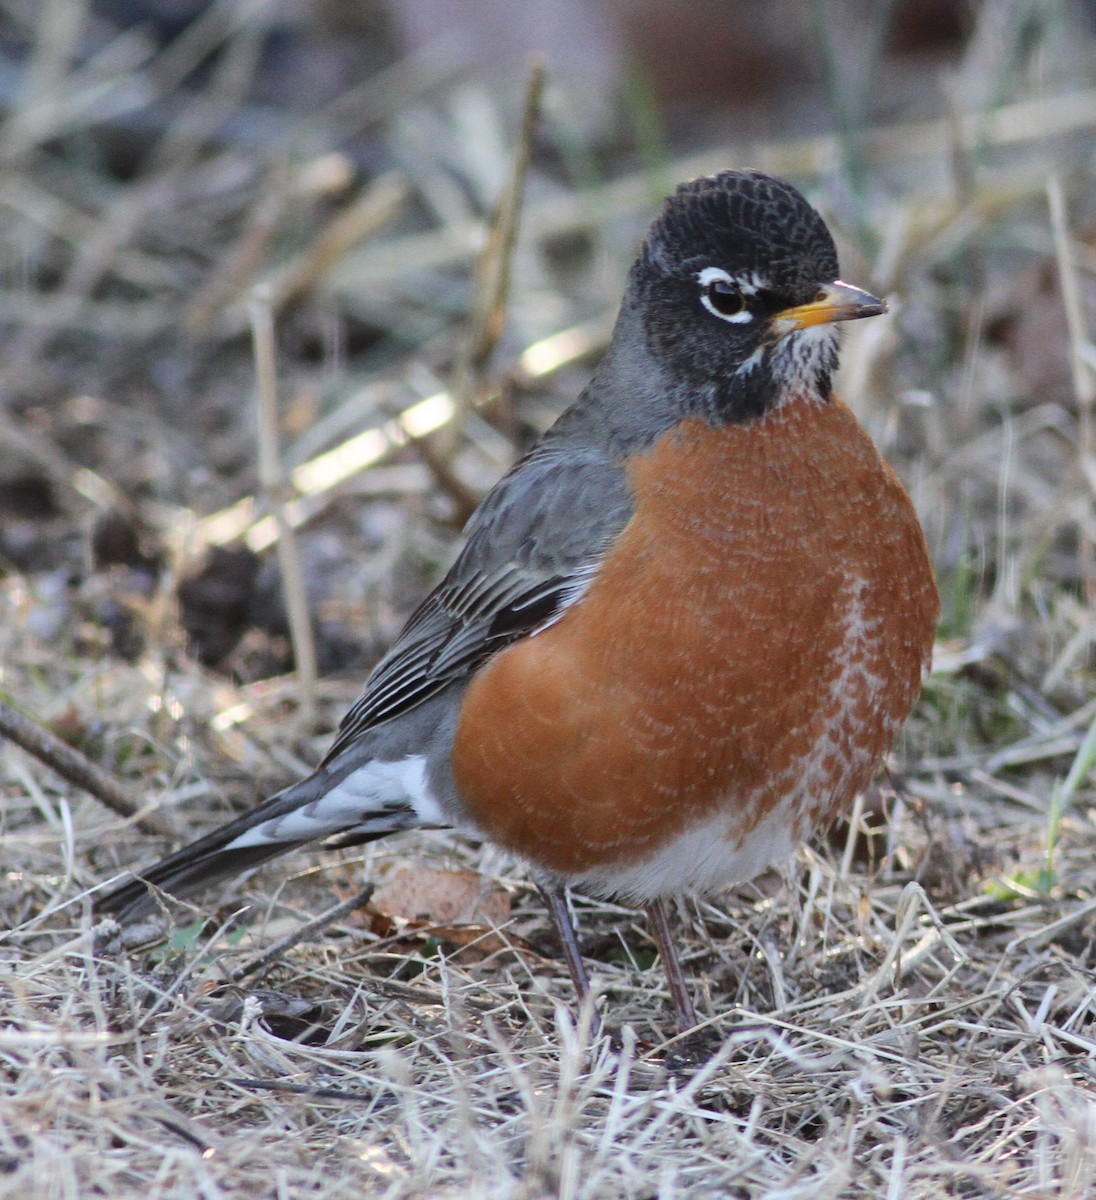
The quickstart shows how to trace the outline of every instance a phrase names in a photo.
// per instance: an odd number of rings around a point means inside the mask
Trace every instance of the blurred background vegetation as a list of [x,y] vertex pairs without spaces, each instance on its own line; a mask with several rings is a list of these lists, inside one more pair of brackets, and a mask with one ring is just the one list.
[[[257,285],[267,288],[276,319],[284,461],[289,472],[452,385],[458,404],[423,418],[446,432],[415,448],[361,451],[293,479],[309,503],[295,514],[322,672],[365,667],[449,552],[449,531],[509,459],[576,394],[606,336],[635,243],[664,193],[681,177],[726,165],[768,167],[800,182],[837,229],[846,276],[893,297],[895,316],[857,336],[845,390],[918,495],[947,596],[944,631],[966,636],[994,598],[995,637],[1006,637],[1026,591],[1041,608],[1083,596],[1092,530],[1079,481],[1089,422],[1078,409],[1091,373],[1066,319],[1047,199],[1048,180],[1059,188],[1083,317],[1091,299],[1093,7],[1050,0],[692,3],[610,0],[460,4],[437,0],[282,3],[50,0],[0,5],[0,230],[0,562],[36,584],[31,627],[134,658],[148,645],[144,603],[168,588],[179,602],[187,653],[238,680],[283,672],[292,662],[269,532],[254,533],[258,510],[207,522],[259,489],[248,306]],[[508,305],[497,305],[488,342],[474,329],[475,265],[522,139],[522,104],[533,53],[544,56],[548,78],[535,131]]]

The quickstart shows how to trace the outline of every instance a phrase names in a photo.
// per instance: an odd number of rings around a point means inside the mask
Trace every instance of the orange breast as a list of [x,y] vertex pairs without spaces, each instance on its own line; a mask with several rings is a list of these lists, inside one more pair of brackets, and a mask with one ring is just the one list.
[[759,422],[716,430],[693,420],[664,436],[630,467],[636,511],[586,593],[555,625],[502,651],[477,674],[466,694],[453,749],[454,778],[472,819],[490,838],[543,867],[569,875],[634,863],[716,814],[728,814],[728,838],[739,845],[778,804],[787,806],[796,841],[841,808],[867,783],[912,704],[931,648],[938,603],[923,537],[909,498],[848,409],[837,400],[826,405],[797,401]]

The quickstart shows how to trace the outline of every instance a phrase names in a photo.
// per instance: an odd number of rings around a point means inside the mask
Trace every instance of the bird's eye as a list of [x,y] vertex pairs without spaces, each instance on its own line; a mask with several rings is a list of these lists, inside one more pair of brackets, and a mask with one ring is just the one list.
[[725,317],[733,317],[742,313],[745,309],[745,299],[740,289],[727,279],[714,279],[706,284],[704,296],[708,306],[718,315]]
[[754,312],[748,307],[749,299],[756,296],[760,287],[760,281],[753,275],[738,278],[730,276],[723,268],[708,266],[699,271],[696,277],[700,287],[700,300],[704,307],[713,315],[732,324],[746,324],[754,319]]

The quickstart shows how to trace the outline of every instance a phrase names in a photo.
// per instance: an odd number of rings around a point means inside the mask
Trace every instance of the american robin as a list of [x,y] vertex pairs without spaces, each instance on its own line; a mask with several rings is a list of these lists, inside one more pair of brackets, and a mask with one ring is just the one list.
[[939,602],[923,535],[907,493],[830,383],[838,362],[838,323],[884,313],[883,301],[839,280],[835,245],[822,218],[791,185],[760,173],[729,171],[683,184],[667,199],[632,268],[612,341],[589,386],[538,443],[487,495],[468,523],[463,550],[374,670],[317,771],[230,823],[168,857],[100,900],[98,910],[129,918],[152,907],[148,885],[183,895],[313,840],[346,847],[407,829],[450,827],[488,838],[524,859],[543,893],[580,997],[588,984],[564,890],[569,886],[646,905],[681,1029],[697,1023],[663,908],[668,896],[751,879],[848,806],[870,780],[914,701],[931,652]]

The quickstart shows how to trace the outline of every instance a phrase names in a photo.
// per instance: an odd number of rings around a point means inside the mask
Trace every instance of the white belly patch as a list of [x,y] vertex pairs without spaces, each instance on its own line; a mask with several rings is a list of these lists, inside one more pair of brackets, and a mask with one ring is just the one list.
[[618,868],[600,868],[569,878],[567,883],[596,895],[615,896],[626,902],[644,903],[653,899],[685,891],[710,892],[731,884],[752,879],[773,863],[788,858],[795,848],[789,806],[783,806],[767,815],[737,847],[732,832],[734,816],[722,813],[693,827],[640,862]]

